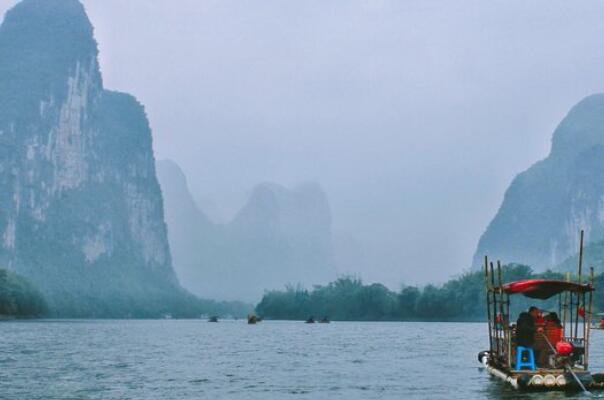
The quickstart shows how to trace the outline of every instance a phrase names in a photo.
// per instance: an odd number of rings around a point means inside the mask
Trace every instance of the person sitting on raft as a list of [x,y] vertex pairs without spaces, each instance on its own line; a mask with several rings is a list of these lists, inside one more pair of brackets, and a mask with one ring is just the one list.
[[519,315],[516,326],[516,345],[533,349],[534,356],[537,364],[539,364],[540,356],[547,345],[543,339],[539,340],[543,331],[543,326],[544,322],[541,316],[541,311],[536,306],[531,306],[527,312],[523,312]]
[[546,315],[544,319],[545,323],[545,332],[547,337],[550,342],[554,347],[562,338],[562,325],[560,320],[556,312],[551,312]]
[[536,361],[541,365],[550,367],[554,367],[554,361],[551,356],[555,355],[552,351],[549,344],[555,348],[557,343],[563,340],[563,328],[556,312],[550,312],[545,316],[544,321],[545,324],[543,333],[545,338],[541,334],[541,338],[544,342],[547,338],[546,347],[541,351],[540,358]]
[[535,306],[531,306],[528,311],[531,316],[533,319],[536,326],[540,325],[544,325],[545,321],[543,317],[542,312],[539,308]]
[[535,324],[534,320],[531,315],[527,312],[521,312],[517,320],[516,327],[516,345],[524,347],[533,347],[535,336]]
[[550,350],[549,346],[546,341],[544,337],[546,322],[541,311],[538,307],[532,306],[529,308],[529,312],[534,322],[534,341],[533,348],[536,362],[537,366],[544,366],[548,363]]

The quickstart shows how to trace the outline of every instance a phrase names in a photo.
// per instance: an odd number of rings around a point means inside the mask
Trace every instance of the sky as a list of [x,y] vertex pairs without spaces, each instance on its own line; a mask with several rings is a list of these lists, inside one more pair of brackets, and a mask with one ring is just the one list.
[[[400,285],[443,281],[469,268],[478,239],[498,209],[506,189],[515,175],[547,155],[553,130],[571,107],[588,94],[604,91],[603,1],[488,1],[312,0],[295,2],[284,0],[84,0],[100,48],[100,63],[106,87],[134,94],[145,106],[152,126],[156,158],[171,158],[185,170],[193,195],[203,203],[211,201],[227,220],[242,205],[254,184],[268,180],[290,186],[314,180],[324,187],[331,203],[335,243],[345,257],[338,270],[395,288]],[[0,14],[14,4],[15,0],[0,0]]]

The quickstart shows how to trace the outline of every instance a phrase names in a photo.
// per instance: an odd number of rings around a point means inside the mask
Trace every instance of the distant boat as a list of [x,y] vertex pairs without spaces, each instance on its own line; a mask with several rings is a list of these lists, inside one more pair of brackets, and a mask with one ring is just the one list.
[[309,317],[305,322],[305,323],[310,324],[310,323],[314,323],[316,322],[313,316]]
[[330,323],[330,319],[329,321],[328,317],[324,316],[326,317],[323,317],[320,321],[319,319],[319,323]]
[[208,322],[218,322],[218,317],[216,316],[211,316],[208,320]]
[[591,329],[602,330],[604,330],[604,313],[600,313],[596,314],[593,314],[599,318],[599,321],[594,321],[591,326]]
[[248,315],[248,324],[255,324],[260,321],[262,320],[255,315]]

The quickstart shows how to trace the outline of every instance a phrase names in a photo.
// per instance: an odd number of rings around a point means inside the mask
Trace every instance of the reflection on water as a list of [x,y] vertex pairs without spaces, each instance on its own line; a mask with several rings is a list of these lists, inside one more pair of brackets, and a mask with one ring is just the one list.
[[[514,391],[489,376],[478,364],[476,354],[487,347],[488,339],[485,324],[429,323],[350,323],[314,324],[267,321],[250,327],[243,321],[222,321],[216,324],[199,321],[67,321],[5,322],[0,324],[0,399],[281,399],[286,398],[319,399],[560,399],[586,398],[582,394],[546,393],[523,394]],[[604,371],[604,353],[600,348],[604,340],[604,330],[593,333],[592,366],[593,371]]]

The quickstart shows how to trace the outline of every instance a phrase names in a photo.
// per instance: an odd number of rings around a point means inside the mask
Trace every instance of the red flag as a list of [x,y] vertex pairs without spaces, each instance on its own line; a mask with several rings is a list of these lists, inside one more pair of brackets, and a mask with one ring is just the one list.
[[582,316],[580,317],[585,318],[585,309],[581,306],[578,311],[579,316]]

